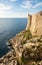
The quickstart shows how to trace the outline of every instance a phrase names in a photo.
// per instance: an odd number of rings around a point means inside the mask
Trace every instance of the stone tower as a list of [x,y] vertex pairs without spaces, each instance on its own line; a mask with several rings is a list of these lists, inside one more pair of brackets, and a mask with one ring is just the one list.
[[28,15],[28,20],[26,29],[30,29],[31,23],[32,16],[29,14]]
[[38,36],[42,35],[42,11],[41,11],[37,13],[32,15],[28,15],[28,21],[26,29],[27,31],[29,28],[32,34],[33,35],[37,35]]

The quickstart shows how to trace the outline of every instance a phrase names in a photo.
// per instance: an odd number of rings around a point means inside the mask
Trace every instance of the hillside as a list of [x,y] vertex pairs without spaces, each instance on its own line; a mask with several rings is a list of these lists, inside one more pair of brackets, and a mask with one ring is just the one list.
[[30,32],[30,30],[25,30],[21,32],[14,37],[10,39],[8,43],[10,44],[7,44],[11,47],[11,51],[10,51],[4,56],[0,59],[0,65],[42,65],[42,36],[32,36]]

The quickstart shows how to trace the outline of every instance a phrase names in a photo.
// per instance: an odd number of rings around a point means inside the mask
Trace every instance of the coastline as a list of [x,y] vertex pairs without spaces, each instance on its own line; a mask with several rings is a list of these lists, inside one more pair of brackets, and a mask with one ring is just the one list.
[[[22,65],[20,64],[25,65],[30,65],[35,64],[36,65],[41,64],[42,65],[42,36],[33,36],[35,37],[31,36],[31,34],[29,30],[25,30],[21,32],[14,37],[9,40],[9,46],[11,47],[11,51],[10,51],[4,56],[0,59],[0,65],[8,65],[6,64],[11,65]],[[28,37],[26,36],[27,34],[28,36]],[[29,34],[30,35],[28,35],[28,34]],[[36,54],[35,55],[35,53],[36,53]],[[28,60],[28,61],[27,62],[27,60]]]

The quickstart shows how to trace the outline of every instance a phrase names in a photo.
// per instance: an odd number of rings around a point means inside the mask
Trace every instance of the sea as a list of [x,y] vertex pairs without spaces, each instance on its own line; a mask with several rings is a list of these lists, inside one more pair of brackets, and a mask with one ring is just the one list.
[[27,23],[27,18],[0,18],[0,58],[10,51],[10,49],[7,44],[7,43],[9,40],[10,39],[20,32],[21,31],[25,30]]

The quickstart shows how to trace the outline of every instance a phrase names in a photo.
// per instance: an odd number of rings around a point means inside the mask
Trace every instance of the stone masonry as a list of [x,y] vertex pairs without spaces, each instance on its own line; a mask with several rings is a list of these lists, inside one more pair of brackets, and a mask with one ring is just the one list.
[[38,13],[31,15],[29,13],[28,17],[28,21],[26,29],[27,31],[29,28],[32,34],[33,35],[37,35],[38,36],[42,35],[42,11],[38,12]]

